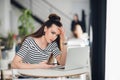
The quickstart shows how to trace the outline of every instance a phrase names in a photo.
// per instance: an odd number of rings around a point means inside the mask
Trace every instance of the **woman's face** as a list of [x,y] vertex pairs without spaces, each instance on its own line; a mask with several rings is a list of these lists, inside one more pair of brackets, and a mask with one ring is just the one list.
[[55,38],[59,37],[57,36],[61,34],[60,33],[59,28],[61,27],[59,27],[54,24],[51,24],[53,25],[49,28],[45,27],[44,31],[45,33],[45,37],[48,43],[50,43],[54,41],[55,40],[57,39]]

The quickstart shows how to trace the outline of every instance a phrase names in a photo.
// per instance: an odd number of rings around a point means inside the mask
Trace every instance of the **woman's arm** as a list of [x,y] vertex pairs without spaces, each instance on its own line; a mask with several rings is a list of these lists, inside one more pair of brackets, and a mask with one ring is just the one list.
[[64,66],[65,64],[66,59],[67,47],[66,45],[63,45],[61,49],[62,54],[58,55],[56,58],[59,64]]
[[67,52],[67,48],[66,44],[64,44],[66,40],[65,37],[65,33],[63,28],[64,27],[60,28],[60,33],[61,31],[60,38],[60,46],[62,54],[58,55],[56,58],[60,65],[65,65],[66,57]]
[[31,64],[23,63],[22,58],[20,56],[16,55],[15,54],[14,60],[13,58],[12,65],[11,64],[12,68],[21,69],[29,69],[42,68],[51,68],[55,66],[52,65],[48,65],[46,61],[44,62],[42,62],[38,64]]

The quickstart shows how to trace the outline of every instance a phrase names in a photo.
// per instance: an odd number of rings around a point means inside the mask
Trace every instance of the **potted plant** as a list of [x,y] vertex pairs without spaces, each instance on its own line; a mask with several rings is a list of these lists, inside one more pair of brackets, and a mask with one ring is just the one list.
[[8,33],[7,42],[6,49],[12,49],[14,40],[13,38],[14,34],[11,32]]
[[34,30],[33,19],[31,15],[31,11],[26,9],[24,10],[23,11],[22,16],[21,14],[18,20],[18,21],[20,24],[19,28],[18,26],[19,32],[19,36],[22,38],[27,35],[33,32]]

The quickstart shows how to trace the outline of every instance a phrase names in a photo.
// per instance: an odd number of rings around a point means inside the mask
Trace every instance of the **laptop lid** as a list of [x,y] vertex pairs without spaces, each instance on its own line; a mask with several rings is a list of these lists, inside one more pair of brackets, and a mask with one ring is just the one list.
[[72,46],[67,48],[67,53],[65,66],[65,70],[69,70],[76,69],[84,67],[88,65],[89,53],[89,46],[82,47],[78,46]]

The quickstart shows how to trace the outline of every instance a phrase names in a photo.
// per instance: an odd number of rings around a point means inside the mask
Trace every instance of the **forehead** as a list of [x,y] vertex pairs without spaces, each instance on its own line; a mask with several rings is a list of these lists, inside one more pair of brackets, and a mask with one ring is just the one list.
[[52,24],[52,26],[48,29],[55,32],[58,34],[60,34],[59,28],[61,27],[59,27],[54,24]]

